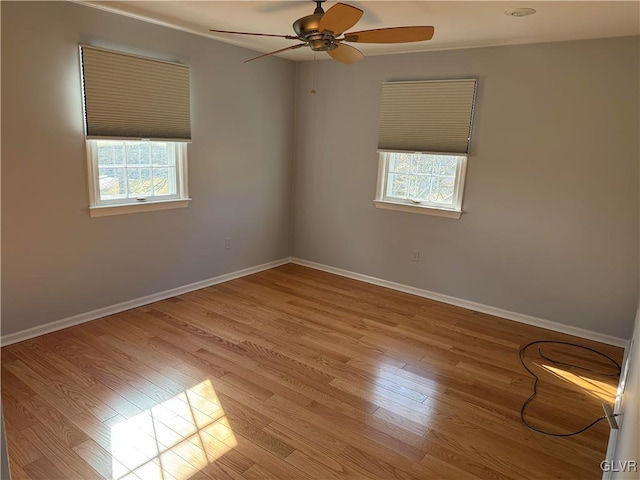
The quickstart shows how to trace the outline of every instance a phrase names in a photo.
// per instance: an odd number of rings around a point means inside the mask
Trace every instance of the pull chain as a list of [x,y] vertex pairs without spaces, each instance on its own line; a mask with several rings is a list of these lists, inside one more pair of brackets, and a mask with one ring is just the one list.
[[315,66],[316,60],[316,53],[314,50],[313,54],[313,58],[311,70],[312,82],[312,87],[310,91],[311,94],[315,94],[317,93],[317,89],[316,88],[317,83],[316,64]]

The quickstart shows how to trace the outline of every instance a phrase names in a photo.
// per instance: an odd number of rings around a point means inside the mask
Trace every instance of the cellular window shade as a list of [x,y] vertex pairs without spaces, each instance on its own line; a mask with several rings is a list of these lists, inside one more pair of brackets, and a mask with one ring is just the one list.
[[384,82],[382,88],[382,101],[379,134],[379,150],[418,152],[449,153],[463,154],[468,152],[476,87],[476,79],[404,82]]
[[189,67],[185,65],[120,53],[86,46],[81,46],[81,58],[83,79],[86,132],[87,138],[155,139],[182,141],[191,140],[190,117]]

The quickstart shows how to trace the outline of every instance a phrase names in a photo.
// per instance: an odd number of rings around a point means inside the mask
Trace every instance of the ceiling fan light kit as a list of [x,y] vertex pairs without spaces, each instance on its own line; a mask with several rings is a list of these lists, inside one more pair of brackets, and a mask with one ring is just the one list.
[[210,31],[217,33],[278,37],[303,42],[298,44],[261,55],[248,60],[244,63],[278,53],[307,46],[312,50],[326,52],[335,60],[347,64],[353,64],[363,59],[364,55],[357,49],[342,42],[359,43],[404,43],[431,40],[434,33],[434,26],[414,26],[383,28],[356,32],[344,33],[358,22],[364,13],[361,9],[342,3],[337,3],[329,8],[325,14],[322,4],[325,0],[315,0],[316,6],[313,14],[302,17],[293,23],[293,28],[296,35],[280,35],[257,33],[228,31],[211,29]]

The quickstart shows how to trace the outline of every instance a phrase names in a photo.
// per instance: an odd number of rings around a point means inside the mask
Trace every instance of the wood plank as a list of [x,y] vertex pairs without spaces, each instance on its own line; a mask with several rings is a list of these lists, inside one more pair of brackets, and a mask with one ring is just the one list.
[[18,430],[22,430],[38,423],[38,420],[30,410],[26,408],[23,402],[28,401],[31,397],[22,401],[15,398],[8,389],[7,391],[3,391],[2,398],[3,417],[6,418],[6,422],[10,428],[14,428]]
[[33,480],[24,470],[21,466],[16,463],[9,460],[9,471],[11,476],[11,480]]
[[28,428],[35,429],[45,428],[49,431],[61,442],[68,447],[72,447],[86,440],[87,436],[80,430],[63,414],[38,396],[35,396],[23,403],[26,409],[29,410],[38,421],[37,423]]
[[344,465],[348,462],[341,462],[333,458],[318,454],[320,452],[314,451],[312,456],[297,450],[287,457],[286,461],[304,471],[314,478],[331,480],[348,479],[363,479],[362,474],[354,468]]
[[24,466],[24,472],[28,474],[33,480],[49,480],[53,478],[64,478],[64,474],[46,457],[41,457],[39,459]]
[[46,458],[60,470],[64,475],[58,478],[102,479],[103,477],[81,458],[75,454],[73,450],[64,444],[44,426],[34,426],[23,431],[24,435],[34,448],[38,450],[42,457]]
[[[8,452],[11,452],[10,458],[10,465],[22,467],[41,458],[41,453],[34,449],[30,441],[26,438],[22,432],[14,428],[11,423],[5,423],[5,433],[7,440],[7,448]],[[2,415],[6,418],[4,411]]]
[[[367,418],[365,412],[363,416],[347,415],[329,408],[317,403],[312,403],[307,409],[317,415],[334,419],[333,420],[332,426],[338,430],[347,429],[352,433],[364,437],[381,445],[388,449],[396,452],[405,457],[418,462],[425,454],[420,448],[416,448],[393,435],[393,428],[389,427],[381,429],[376,427],[382,426],[373,420],[373,418]],[[357,444],[356,437],[354,437],[351,442]],[[357,409],[350,408],[352,411]]]
[[[87,387],[83,387],[73,381],[68,381],[66,375],[43,378],[22,361],[18,360],[7,365],[7,369],[41,397],[46,399],[48,403],[67,416],[71,416],[81,411],[92,411],[97,417],[106,418],[112,416],[116,413],[100,400],[87,391]],[[24,401],[29,404],[29,399]]]
[[[228,444],[247,457],[252,459],[262,470],[269,472],[270,478],[275,478],[285,480],[308,480],[312,478],[305,472],[288,463],[283,459],[262,448],[249,439],[246,438],[241,435],[236,435],[233,443]],[[242,474],[245,476],[255,467],[255,465]]]
[[18,400],[24,400],[36,395],[36,392],[16,376],[9,370],[8,366],[14,362],[8,362],[2,365],[2,369],[1,376],[2,382],[1,386],[3,395],[8,394]]
[[[522,324],[299,266],[289,264],[2,348],[2,391],[9,458],[15,478],[60,478],[183,479],[357,479],[514,479],[535,478],[600,479],[599,463],[606,450],[608,429],[602,423],[576,437],[556,438],[530,431],[520,423],[520,407],[532,389],[532,379],[518,362],[518,349],[536,339],[575,342],[621,360],[622,349]],[[598,357],[571,347],[546,345],[542,360],[535,348],[524,357],[540,375],[539,396],[526,413],[532,423],[548,430],[567,430],[599,417],[601,401],[613,402],[617,379],[567,367],[570,362],[596,370],[612,368]]]
[[129,473],[129,470],[116,459],[106,450],[99,445],[92,439],[88,440],[73,447],[73,450],[102,476],[105,478],[120,478]]

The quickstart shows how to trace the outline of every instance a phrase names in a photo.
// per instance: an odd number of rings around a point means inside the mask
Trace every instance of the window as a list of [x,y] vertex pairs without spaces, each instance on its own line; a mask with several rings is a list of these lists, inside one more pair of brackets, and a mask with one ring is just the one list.
[[[381,190],[378,195],[378,201],[393,205],[387,208],[407,211],[406,207],[417,207],[443,210],[442,216],[459,217],[466,164],[466,156],[462,156],[398,152],[380,152]],[[429,212],[437,216],[438,212]]]
[[[110,140],[87,140],[90,163],[89,181],[92,186],[92,205],[96,207],[119,205],[140,205],[149,202],[166,202],[184,199],[187,197],[186,166],[186,144],[175,142]],[[174,207],[182,206],[179,201]],[[165,204],[161,208],[168,208]]]
[[81,55],[85,125],[87,148],[91,216],[100,216],[186,207],[189,201],[187,187],[187,144],[190,140],[190,106],[189,71],[186,65],[146,58],[82,45],[80,51]]
[[462,211],[462,201],[477,80],[461,80],[410,82],[390,82],[383,84],[383,88],[379,140],[379,163],[377,195],[375,201],[376,207],[381,208],[456,218],[460,218]]

